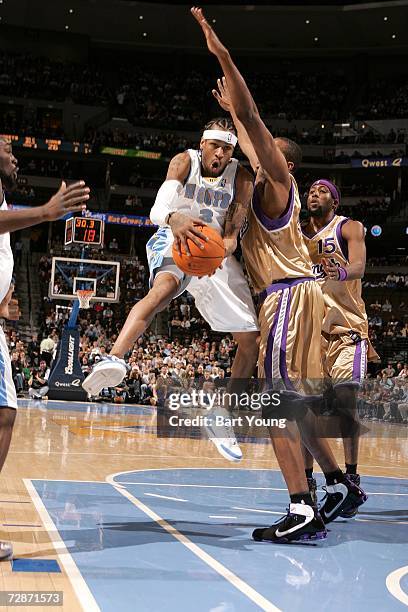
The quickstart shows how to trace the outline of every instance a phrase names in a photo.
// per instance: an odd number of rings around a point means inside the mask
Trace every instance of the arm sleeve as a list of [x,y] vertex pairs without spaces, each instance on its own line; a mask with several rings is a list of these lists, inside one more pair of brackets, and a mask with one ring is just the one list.
[[152,223],[159,226],[163,226],[167,225],[166,220],[169,214],[177,210],[177,201],[183,187],[181,182],[175,179],[171,179],[165,181],[161,186],[156,196],[155,202],[150,212],[150,219]]

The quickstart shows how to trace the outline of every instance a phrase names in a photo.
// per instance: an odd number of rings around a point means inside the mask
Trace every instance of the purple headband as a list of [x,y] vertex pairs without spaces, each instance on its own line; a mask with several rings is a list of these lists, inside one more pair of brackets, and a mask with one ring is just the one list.
[[326,186],[329,190],[333,198],[334,199],[338,201],[339,204],[340,202],[340,194],[335,184],[328,180],[324,179],[318,179],[311,185],[310,189],[314,186],[320,184]]

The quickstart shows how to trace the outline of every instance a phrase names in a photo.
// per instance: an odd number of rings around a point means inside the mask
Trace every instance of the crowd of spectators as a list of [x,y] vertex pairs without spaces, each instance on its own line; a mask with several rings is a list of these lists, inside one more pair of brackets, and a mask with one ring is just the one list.
[[[179,66],[169,64],[168,58],[163,57],[161,68],[149,68],[148,60],[135,62],[127,55],[120,60],[107,57],[90,58],[87,63],[64,62],[23,53],[19,54],[2,52],[0,56],[0,82],[3,95],[27,98],[36,98],[61,102],[67,100],[80,104],[100,106],[108,106],[113,115],[128,116],[132,121],[136,116],[141,124],[161,127],[197,127],[201,125],[209,108],[213,106],[211,91],[215,84],[214,75],[197,68],[180,70]],[[264,116],[284,117],[290,119],[346,120],[353,109],[348,107],[356,103],[350,73],[341,69],[322,71],[303,71],[294,63],[286,60],[283,65],[274,65],[274,72],[243,70],[249,86]],[[368,82],[362,94],[364,100],[358,107],[358,115],[377,118],[407,116],[408,88],[405,77],[395,77],[391,80],[379,80]],[[390,142],[399,142],[397,135],[394,141],[390,135]],[[355,88],[360,87],[360,83],[356,83]]]
[[364,95],[362,104],[360,104],[357,110],[357,114],[366,119],[370,118],[379,119],[390,117],[400,118],[408,116],[408,85],[406,76],[394,76],[386,79],[378,79],[374,82],[368,84]]
[[373,378],[367,378],[359,394],[358,407],[360,416],[365,419],[375,421],[394,422],[408,424],[408,363],[399,362],[395,363],[390,362]]

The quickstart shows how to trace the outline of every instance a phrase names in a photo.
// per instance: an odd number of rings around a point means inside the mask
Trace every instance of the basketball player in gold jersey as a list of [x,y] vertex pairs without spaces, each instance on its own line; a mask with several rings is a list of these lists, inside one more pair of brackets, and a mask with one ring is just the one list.
[[[259,377],[283,382],[286,389],[298,398],[314,391],[305,381],[322,380],[320,349],[320,338],[324,307],[323,297],[319,285],[314,280],[311,263],[301,232],[299,221],[300,201],[296,183],[291,173],[301,160],[301,149],[289,139],[274,139],[261,119],[257,108],[244,80],[234,64],[228,51],[220,41],[199,8],[193,8],[192,13],[204,32],[208,48],[217,58],[223,70],[229,89],[232,115],[238,131],[239,144],[256,172],[254,196],[242,240],[243,253],[250,279],[262,302],[259,315],[260,337]],[[290,494],[290,507],[287,515],[269,528],[254,530],[254,539],[281,543],[321,539],[327,535],[324,523],[335,519],[342,510],[353,508],[366,501],[364,493],[342,473],[331,452],[326,440],[316,438],[307,426],[312,415],[303,416],[305,402],[301,402],[302,409],[287,411],[288,420],[285,434],[269,429],[273,446]],[[312,500],[305,475],[300,439],[300,431],[307,446],[321,466],[325,474],[329,493],[319,513]]]
[[[357,407],[357,391],[366,373],[367,359],[379,359],[368,339],[368,322],[364,302],[361,295],[361,279],[364,275],[366,255],[364,228],[361,223],[336,214],[340,201],[340,192],[333,182],[323,179],[319,179],[313,183],[309,190],[307,203],[310,219],[302,228],[304,239],[313,264],[313,272],[322,289],[325,305],[325,312],[322,329],[322,352],[324,375],[330,378],[337,402],[344,445],[346,472],[356,484],[360,485],[360,478],[357,472],[359,437],[359,431]],[[313,458],[305,448],[305,466],[308,479],[312,478]],[[357,511],[356,507],[353,511],[342,511],[341,516],[351,518]]]

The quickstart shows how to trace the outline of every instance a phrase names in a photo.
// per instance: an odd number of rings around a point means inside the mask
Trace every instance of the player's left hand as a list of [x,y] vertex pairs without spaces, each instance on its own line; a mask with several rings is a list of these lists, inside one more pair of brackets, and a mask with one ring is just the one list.
[[338,268],[332,261],[325,258],[322,258],[322,263],[323,269],[327,277],[331,280],[339,280],[339,275]]
[[198,7],[192,7],[191,12],[193,16],[201,27],[205,36],[207,44],[209,51],[217,56],[228,53],[227,49],[221,42],[215,33],[213,29],[209,24],[205,18],[202,9]]

